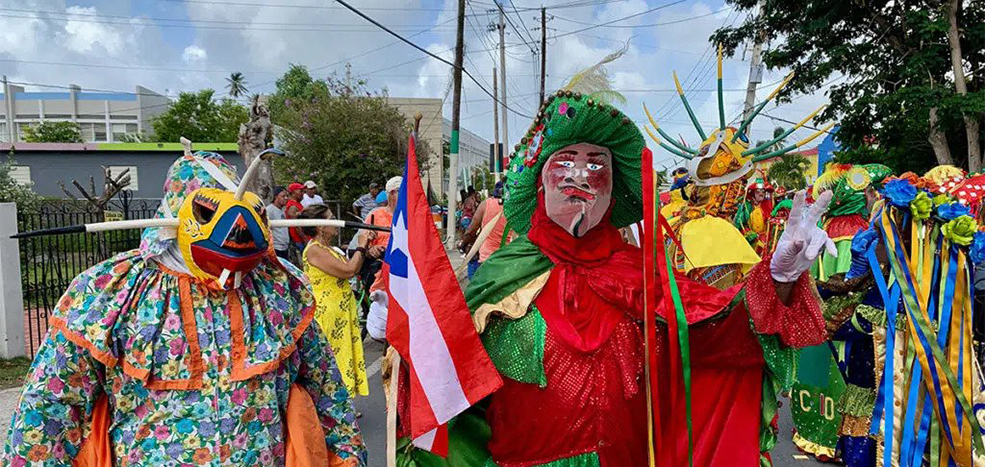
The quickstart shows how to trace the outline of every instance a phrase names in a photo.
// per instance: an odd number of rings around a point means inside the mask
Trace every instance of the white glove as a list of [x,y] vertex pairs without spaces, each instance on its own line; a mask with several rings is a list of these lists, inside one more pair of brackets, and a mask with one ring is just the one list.
[[823,246],[832,256],[837,256],[837,250],[833,242],[828,236],[826,232],[817,226],[818,222],[830,203],[833,195],[830,191],[823,193],[813,205],[806,205],[806,192],[802,190],[795,195],[787,226],[779,240],[771,261],[770,269],[773,279],[779,282],[787,283],[796,281],[803,272],[807,271],[820,254]]

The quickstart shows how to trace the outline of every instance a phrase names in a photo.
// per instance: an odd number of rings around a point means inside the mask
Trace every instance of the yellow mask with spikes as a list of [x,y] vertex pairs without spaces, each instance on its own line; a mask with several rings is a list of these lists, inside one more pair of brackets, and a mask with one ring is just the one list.
[[233,192],[215,188],[199,188],[186,197],[178,212],[177,240],[179,249],[187,267],[196,278],[215,282],[221,287],[226,287],[230,280],[238,282],[237,277],[255,268],[269,252],[271,236],[262,200],[253,193],[247,192],[238,201]]

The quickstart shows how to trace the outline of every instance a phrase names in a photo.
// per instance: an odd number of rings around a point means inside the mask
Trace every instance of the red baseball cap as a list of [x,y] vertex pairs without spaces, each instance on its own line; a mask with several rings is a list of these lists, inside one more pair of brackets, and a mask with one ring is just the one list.
[[291,183],[288,187],[289,192],[290,191],[299,191],[304,189],[304,185],[296,182],[295,183]]

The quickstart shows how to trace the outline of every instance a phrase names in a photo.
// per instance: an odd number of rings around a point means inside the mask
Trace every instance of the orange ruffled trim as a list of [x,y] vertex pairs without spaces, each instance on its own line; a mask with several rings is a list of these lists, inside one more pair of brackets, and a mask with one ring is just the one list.
[[97,401],[91,414],[90,433],[83,442],[77,455],[72,463],[72,467],[113,467],[113,452],[110,445],[109,434],[111,423],[108,401],[108,397],[104,393]]
[[244,317],[240,299],[236,291],[228,291],[227,295],[229,299],[230,311],[230,319],[232,335],[232,349],[233,367],[231,375],[232,381],[242,381],[257,375],[264,374],[277,368],[281,361],[289,357],[294,351],[301,336],[307,329],[314,317],[314,306],[308,307],[302,312],[303,316],[301,321],[292,333],[293,341],[290,345],[281,349],[280,354],[275,360],[258,365],[247,367],[245,362],[246,352],[244,340]]
[[[127,361],[100,349],[83,335],[68,328],[66,321],[62,318],[54,316],[49,317],[49,327],[59,332],[70,341],[88,351],[92,357],[108,368],[113,368],[120,364],[123,373],[142,382],[146,388],[157,390],[197,390],[203,388],[204,363],[199,342],[191,295],[191,281],[204,285],[210,290],[217,290],[206,282],[197,279],[193,276],[170,269],[158,263],[157,265],[164,273],[177,277],[179,281],[179,298],[183,329],[189,348],[189,361],[188,366],[191,377],[187,379],[169,380],[154,379],[149,370],[135,367]],[[314,303],[302,311],[302,319],[291,333],[294,342],[282,349],[275,360],[251,367],[246,366],[246,351],[244,339],[245,330],[242,303],[236,290],[225,290],[229,304],[232,336],[232,353],[233,367],[231,377],[232,381],[242,381],[275,370],[283,360],[289,357],[297,347],[297,343],[314,318]],[[275,265],[293,280],[298,280],[277,261]],[[103,339],[108,341],[111,328],[108,328]]]
[[285,467],[355,467],[359,464],[355,457],[343,461],[336,453],[329,451],[326,445],[326,438],[317,414],[315,406],[308,392],[295,382],[290,388],[285,416]]

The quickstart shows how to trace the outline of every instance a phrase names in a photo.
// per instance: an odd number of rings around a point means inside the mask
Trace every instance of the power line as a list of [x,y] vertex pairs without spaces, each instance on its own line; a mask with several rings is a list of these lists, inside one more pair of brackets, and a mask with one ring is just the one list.
[[512,20],[506,13],[501,4],[497,0],[496,6],[506,21],[513,29],[517,34],[518,38],[531,50],[531,53],[535,54],[537,53],[533,46],[529,43],[527,41]]
[[[324,65],[311,69],[311,71],[318,71],[343,63],[356,59],[374,52],[388,48],[401,42],[402,41],[397,40],[382,46],[374,48],[346,58]],[[451,18],[440,23],[435,24],[430,27],[412,34],[407,37],[414,37],[428,32],[441,25],[443,25],[455,20],[455,18]],[[275,83],[276,79],[253,86],[255,90],[267,85]]]
[[[59,11],[47,11],[28,9],[6,8],[0,8],[0,11],[53,15],[70,16],[72,20],[78,20],[79,16],[86,17],[116,19],[123,19],[130,23],[134,20],[191,23],[197,24],[202,23],[207,23],[241,25],[289,26],[337,27],[344,26],[359,26],[350,24],[340,23],[300,23],[240,21],[222,20],[188,19],[190,18],[169,18],[102,14],[98,13],[90,13]],[[402,25],[394,25],[394,27],[422,27],[430,25],[412,24],[406,24]],[[363,29],[376,29],[372,28],[361,27]]]
[[[122,69],[131,70],[135,69],[141,70],[169,71],[203,73],[229,73],[235,71],[239,71],[243,72],[243,70],[196,69],[184,67],[154,66],[136,65],[119,65],[88,63],[78,63],[51,61],[18,60],[16,59],[0,59],[0,63],[5,62],[29,64],[96,68]],[[251,73],[280,73],[280,71],[249,70],[244,72]]]
[[[342,8],[324,5],[312,5],[272,4],[249,2],[216,1],[208,0],[157,0],[163,2],[194,4],[204,4],[228,6],[268,7],[277,8],[315,9],[328,10],[342,10]],[[363,10],[372,11],[427,11],[440,12],[445,10],[438,8],[420,8],[398,7],[367,7]]]
[[676,5],[683,3],[688,0],[677,0],[670,3],[651,8],[642,12],[633,14],[603,23],[589,26],[581,29],[557,35],[554,37],[557,38],[564,37],[568,35],[576,34],[593,29],[606,26],[612,24],[637,17]]
[[[431,57],[455,68],[455,65],[423,48],[415,43],[395,32],[350,5],[343,0],[335,0],[357,15],[368,21],[409,45]],[[461,71],[466,75],[482,90],[488,95],[498,102],[498,98],[485,88],[465,67],[461,67]],[[511,108],[505,102],[503,104],[505,108],[513,112],[526,118],[534,118],[531,116],[523,114]]]
[[[599,27],[616,28],[639,28],[663,26],[667,25],[676,24],[702,18],[720,13],[726,11],[732,10],[731,6],[703,14],[702,14],[670,21],[649,24],[629,25],[603,25]],[[577,24],[586,25],[594,25],[594,23],[580,21],[564,17],[565,16],[554,15],[556,18]]]
[[[48,16],[43,19],[54,21],[118,25],[134,27],[149,25],[162,28],[201,29],[212,30],[251,31],[300,32],[332,32],[365,33],[377,32],[375,29],[355,27],[357,29],[340,29],[344,27],[353,25],[333,25],[329,28],[321,27],[299,28],[255,27],[235,26],[205,26],[193,24],[171,24],[149,23],[129,21],[119,21],[73,18],[69,17],[61,18]],[[0,17],[28,19],[38,19],[38,16],[9,14],[0,13]]]
[[513,0],[508,0],[514,12],[519,20],[522,27],[527,36],[530,40],[532,44],[536,44],[537,42],[531,34],[523,19],[522,15],[517,10],[517,8]]

